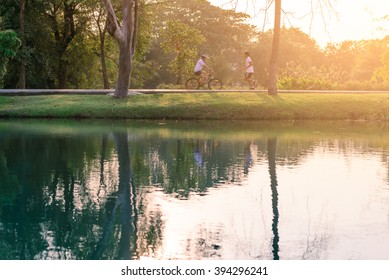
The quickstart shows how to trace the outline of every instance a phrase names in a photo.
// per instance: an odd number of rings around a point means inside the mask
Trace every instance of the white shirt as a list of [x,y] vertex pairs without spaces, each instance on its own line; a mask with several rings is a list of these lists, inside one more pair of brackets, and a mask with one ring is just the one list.
[[246,69],[246,73],[254,73],[254,68],[252,64],[252,61],[250,57],[247,57],[245,61]]
[[196,64],[195,69],[194,67],[194,72],[196,72],[201,71],[204,65],[205,65],[205,61],[204,63],[203,59],[199,59],[197,63]]

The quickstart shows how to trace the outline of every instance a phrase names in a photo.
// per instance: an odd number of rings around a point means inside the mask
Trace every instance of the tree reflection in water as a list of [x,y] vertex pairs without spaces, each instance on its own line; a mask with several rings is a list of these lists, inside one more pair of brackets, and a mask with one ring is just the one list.
[[279,219],[278,200],[278,194],[277,185],[278,187],[276,172],[276,154],[277,138],[273,137],[268,139],[267,142],[269,171],[270,177],[271,186],[272,206],[273,214],[272,225],[273,239],[272,243],[273,251],[272,249],[273,255],[273,260],[279,260],[279,240],[278,223]]
[[[280,259],[280,241],[280,206],[278,181],[286,165],[295,167],[319,145],[327,144],[332,150],[340,151],[344,157],[356,150],[366,155],[372,154],[372,150],[381,155],[386,176],[387,164],[387,140],[382,140],[382,133],[365,141],[322,137],[308,133],[309,137],[301,136],[300,132],[288,136],[255,130],[245,133],[224,131],[216,136],[212,130],[178,130],[162,128],[124,127],[114,128],[110,126],[94,128],[87,125],[64,125],[47,123],[35,133],[33,124],[15,131],[15,122],[0,130],[0,259],[138,259],[143,257],[160,258],[183,258],[202,259],[249,258]],[[317,230],[302,246],[300,232],[294,236],[301,249],[296,255],[303,258],[318,258],[327,253],[329,228],[335,221],[327,225],[327,219],[318,222],[315,205],[311,216]],[[256,182],[250,190],[245,183],[252,178],[260,179],[260,191]],[[292,190],[282,188],[282,207],[289,198],[284,193]],[[171,217],[184,219],[182,224],[172,223]],[[261,209],[263,218],[260,222],[255,216]],[[282,235],[283,245],[287,243],[289,236]],[[184,252],[180,255],[175,251],[180,245]],[[163,252],[172,243],[170,254]],[[307,230],[302,221],[300,230]],[[376,188],[377,193],[385,188]],[[183,238],[185,244],[178,244]],[[286,215],[299,215],[295,212]],[[299,188],[297,197],[302,193]],[[175,234],[171,235],[172,227]],[[188,212],[176,213],[183,210]]]
[[[128,146],[127,134],[123,133],[115,133],[114,136],[118,157],[118,162],[119,168],[118,173],[119,177],[118,190],[116,196],[111,203],[107,204],[107,215],[101,239],[98,242],[96,248],[91,256],[91,259],[98,259],[102,258],[104,252],[109,244],[109,238],[113,232],[116,217],[119,217],[121,232],[118,247],[118,259],[125,259],[138,258],[137,253],[136,241],[137,233],[137,225],[138,215],[136,205],[136,191],[135,186],[132,180],[132,176],[130,164],[130,152]],[[104,140],[102,145],[105,145]]]

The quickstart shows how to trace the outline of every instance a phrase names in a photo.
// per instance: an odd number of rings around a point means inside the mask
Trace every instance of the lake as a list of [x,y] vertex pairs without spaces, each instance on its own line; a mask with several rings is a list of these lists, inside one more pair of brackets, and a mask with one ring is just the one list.
[[130,259],[192,260],[301,260],[349,260],[389,259],[389,123],[332,121],[278,122],[150,121],[0,120],[0,260],[34,259],[41,260],[107,260]]

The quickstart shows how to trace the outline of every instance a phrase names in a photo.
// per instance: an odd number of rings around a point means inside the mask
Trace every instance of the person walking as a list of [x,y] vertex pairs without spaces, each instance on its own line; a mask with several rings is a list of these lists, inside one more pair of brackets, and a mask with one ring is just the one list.
[[245,72],[244,79],[249,85],[250,89],[255,89],[255,80],[252,79],[252,77],[254,73],[254,68],[252,60],[250,56],[249,52],[246,51],[244,54],[245,56]]

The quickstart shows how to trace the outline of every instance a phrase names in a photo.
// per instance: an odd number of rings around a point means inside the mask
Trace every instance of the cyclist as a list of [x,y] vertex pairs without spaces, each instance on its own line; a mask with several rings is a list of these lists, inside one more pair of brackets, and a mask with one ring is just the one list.
[[249,84],[250,88],[251,89],[255,89],[255,82],[252,78],[254,71],[253,63],[250,57],[249,52],[246,51],[244,54],[245,56],[245,73],[244,80]]
[[196,64],[194,69],[194,73],[198,78],[198,80],[201,87],[204,83],[206,79],[208,74],[207,72],[203,70],[204,67],[208,69],[211,73],[212,71],[212,69],[207,65],[206,65],[205,61],[208,57],[207,55],[203,54],[202,54]]

